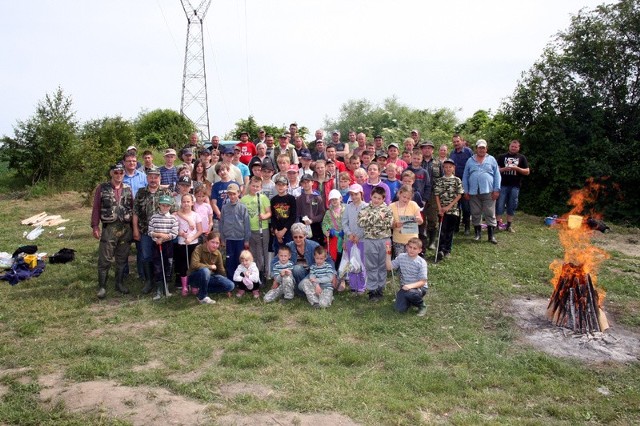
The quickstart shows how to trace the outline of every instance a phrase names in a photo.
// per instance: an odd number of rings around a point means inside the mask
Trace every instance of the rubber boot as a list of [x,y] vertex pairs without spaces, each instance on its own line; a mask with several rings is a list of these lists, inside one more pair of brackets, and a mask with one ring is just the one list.
[[98,289],[97,297],[100,299],[104,299],[106,296],[106,283],[108,274],[108,270],[104,271],[98,271],[98,285],[99,291]]
[[479,224],[478,226],[474,226],[475,233],[474,240],[476,241],[480,241],[481,237],[481,227]]
[[428,250],[434,250],[436,249],[435,244],[436,243],[435,238],[436,231],[434,230],[428,230],[427,232],[429,241]]
[[188,277],[186,276],[182,277],[180,277],[181,287],[181,294],[183,297],[188,295],[188,285],[187,287],[188,281],[187,283]]
[[116,269],[116,274],[115,281],[116,279],[115,287],[117,291],[123,294],[129,294],[129,289],[123,285],[125,274],[125,267],[123,264],[122,266],[118,266]]
[[155,287],[154,283],[153,270],[153,262],[144,262],[143,266],[144,272],[145,284],[142,290],[142,294],[149,294]]
[[463,217],[464,227],[464,234],[465,236],[469,236],[470,234],[470,218],[468,217],[464,218]]
[[498,244],[498,243],[494,235],[495,227],[488,226],[488,241],[492,243],[493,244]]

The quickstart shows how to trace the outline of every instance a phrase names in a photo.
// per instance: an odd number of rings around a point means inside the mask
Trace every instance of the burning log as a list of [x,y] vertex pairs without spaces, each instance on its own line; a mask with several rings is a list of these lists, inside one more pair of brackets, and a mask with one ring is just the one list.
[[604,331],[609,327],[606,317],[600,308],[599,294],[593,285],[590,274],[584,272],[582,265],[576,265],[572,263],[564,263],[558,282],[550,299],[547,309],[547,317],[558,326],[570,328],[575,332],[584,334]]

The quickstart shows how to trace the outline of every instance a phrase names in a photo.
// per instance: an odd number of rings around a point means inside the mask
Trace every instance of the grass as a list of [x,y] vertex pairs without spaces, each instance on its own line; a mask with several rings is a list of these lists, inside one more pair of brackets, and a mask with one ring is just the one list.
[[[498,233],[498,246],[457,236],[452,259],[429,268],[428,317],[394,313],[390,291],[380,305],[340,293],[329,310],[315,312],[300,298],[286,305],[222,298],[213,306],[198,305],[193,298],[176,297],[156,303],[140,295],[140,284],[130,277],[131,296],[116,296],[111,277],[108,298],[100,302],[95,298],[97,243],[90,235],[89,212],[78,194],[68,193],[46,198],[26,201],[0,200],[1,249],[10,252],[26,242],[20,220],[44,210],[70,219],[64,231],[47,230],[36,242],[40,251],[53,253],[65,246],[78,250],[76,261],[65,265],[48,265],[42,276],[13,286],[0,282],[0,382],[8,390],[0,402],[0,424],[122,424],[96,414],[71,413],[61,404],[51,407],[41,403],[37,380],[24,385],[1,369],[28,367],[33,378],[60,371],[68,381],[113,380],[128,386],[155,385],[207,404],[217,403],[211,414],[271,412],[339,412],[362,424],[393,424],[410,425],[446,422],[457,424],[572,424],[588,422],[626,424],[640,423],[640,370],[638,365],[603,364],[591,365],[569,359],[556,358],[525,345],[513,320],[501,312],[513,297],[547,297],[551,294],[549,262],[563,254],[555,230],[544,227],[541,218],[519,215],[516,234]],[[640,291],[637,284],[640,271],[639,260],[615,251],[600,271],[599,282],[608,292],[605,306],[616,316],[616,322],[636,332],[640,331]],[[243,394],[228,400],[216,390],[230,381],[260,384],[273,390],[275,396],[265,399]],[[138,371],[132,368],[159,360],[159,367]],[[606,387],[612,393],[605,398],[596,389]],[[186,382],[179,376],[199,372]]]

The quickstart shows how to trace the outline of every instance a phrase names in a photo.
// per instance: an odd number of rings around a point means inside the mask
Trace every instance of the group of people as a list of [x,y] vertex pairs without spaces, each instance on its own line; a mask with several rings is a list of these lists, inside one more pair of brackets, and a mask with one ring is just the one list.
[[145,151],[139,164],[135,147],[129,147],[122,160],[111,168],[109,181],[96,187],[92,216],[93,236],[100,240],[98,266],[98,298],[105,298],[107,276],[111,265],[115,263],[115,288],[122,293],[130,292],[123,284],[128,271],[128,256],[132,240],[137,248],[137,272],[144,284],[143,293],[155,292],[154,300],[170,294],[169,286],[176,286],[183,296],[193,292],[201,303],[212,304],[211,293],[248,294],[267,302],[291,300],[298,293],[317,309],[331,306],[334,291],[350,290],[355,296],[367,293],[370,301],[382,300],[388,270],[399,269],[400,288],[394,306],[402,312],[417,306],[419,316],[427,313],[423,298],[427,288],[426,250],[435,250],[437,262],[451,255],[453,235],[463,227],[467,235],[473,222],[476,240],[481,240],[481,221],[484,216],[491,243],[497,243],[494,232],[500,225],[495,217],[507,209],[506,229],[512,230],[521,177],[530,173],[525,157],[519,153],[519,141],[511,141],[508,153],[495,158],[487,153],[487,141],[477,140],[475,154],[457,134],[453,136],[453,152],[443,145],[434,157],[435,145],[429,141],[421,141],[417,129],[400,144],[386,144],[379,134],[370,143],[364,133],[349,132],[348,142],[342,142],[336,130],[326,142],[323,130],[317,130],[313,142],[306,143],[293,123],[276,145],[273,137],[261,130],[253,143],[244,131],[235,147],[224,147],[214,135],[210,149],[201,146],[196,133],[180,152],[181,166],[174,165],[179,153],[172,149],[164,150],[164,165],[155,167],[151,151]]

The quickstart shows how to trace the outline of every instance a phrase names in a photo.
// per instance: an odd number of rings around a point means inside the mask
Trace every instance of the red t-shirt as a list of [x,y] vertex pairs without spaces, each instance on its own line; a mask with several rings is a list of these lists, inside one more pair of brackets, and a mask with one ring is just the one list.
[[236,145],[236,147],[240,148],[241,155],[240,156],[239,161],[246,165],[248,165],[250,161],[253,156],[257,155],[257,151],[255,146],[252,142],[249,141],[245,142],[241,142]]

